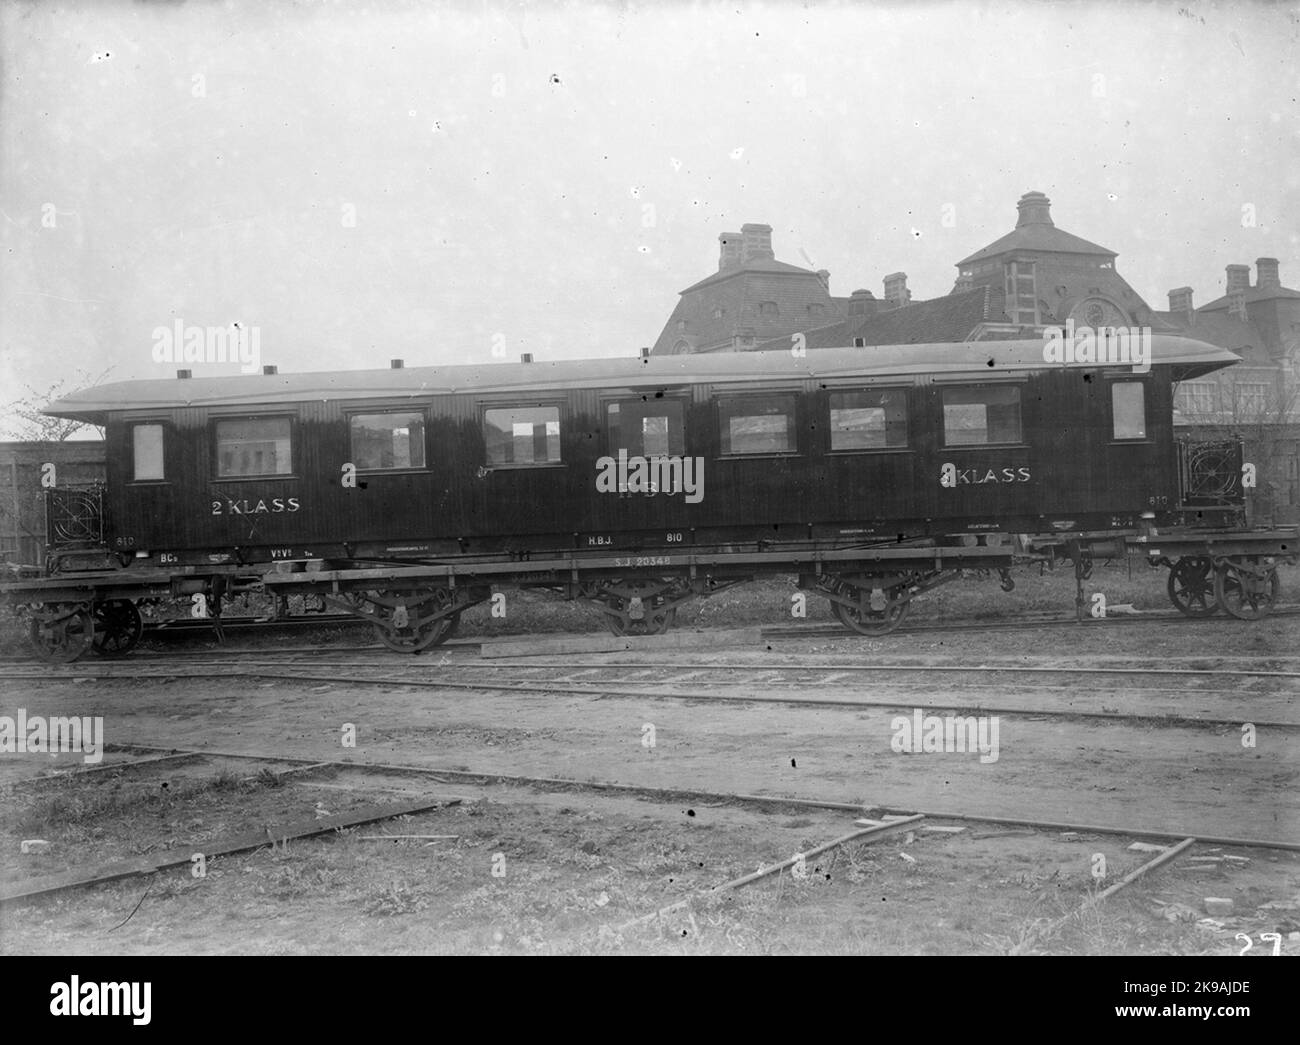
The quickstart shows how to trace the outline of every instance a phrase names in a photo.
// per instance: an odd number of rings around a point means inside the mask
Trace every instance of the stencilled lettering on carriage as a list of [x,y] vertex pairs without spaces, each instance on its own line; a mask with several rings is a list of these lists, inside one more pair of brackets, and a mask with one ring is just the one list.
[[940,485],[945,488],[955,488],[962,485],[1007,484],[1029,482],[1031,478],[1030,468],[1024,467],[1013,467],[991,468],[980,466],[968,468],[958,468],[954,463],[946,462],[940,466]]
[[46,753],[54,757],[61,753],[82,753],[84,762],[90,764],[100,763],[103,756],[103,717],[47,717],[39,715],[28,715],[25,708],[19,708],[15,717],[0,715],[0,753]]
[[160,326],[153,330],[152,358],[158,363],[193,363],[218,364],[239,363],[241,373],[254,374],[261,368],[260,330],[258,326],[245,327],[237,322],[225,327],[205,327],[186,323],[178,317],[171,328]]
[[925,715],[921,709],[914,709],[912,716],[896,716],[891,721],[892,736],[890,746],[895,753],[979,753],[981,764],[997,763],[999,756],[999,718],[995,716],[948,716]]
[[253,500],[245,498],[241,499],[226,498],[222,500],[212,499],[211,504],[211,515],[246,515],[292,513],[300,511],[300,499],[296,497],[276,497]]
[[1103,327],[1095,329],[1085,326],[1076,328],[1072,319],[1067,321],[1064,328],[1052,326],[1044,327],[1043,358],[1045,362],[1069,366],[1131,365],[1133,372],[1145,374],[1151,372],[1151,328]]
[[81,982],[77,975],[72,975],[69,981],[57,981],[51,985],[50,1014],[58,1016],[131,1016],[133,1025],[142,1026],[151,1022],[151,981],[140,982]]
[[603,456],[597,460],[596,490],[602,493],[638,493],[650,495],[661,492],[671,495],[683,492],[686,503],[700,503],[704,494],[704,459],[700,457],[662,456],[646,457],[637,455],[629,456],[626,450],[620,450],[617,458]]

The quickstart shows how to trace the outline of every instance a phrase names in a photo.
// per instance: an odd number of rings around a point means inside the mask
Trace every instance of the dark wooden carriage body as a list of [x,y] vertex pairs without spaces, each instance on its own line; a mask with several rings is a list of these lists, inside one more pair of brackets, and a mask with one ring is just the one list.
[[[956,566],[1006,567],[1031,548],[1066,547],[1077,563],[1096,546],[1170,532],[1241,537],[1244,525],[1239,454],[1195,452],[1174,437],[1173,385],[1237,361],[1223,349],[1184,338],[1152,336],[1150,367],[1046,363],[1039,340],[823,350],[805,353],[726,354],[126,382],[87,390],[54,403],[49,412],[105,425],[108,452],[102,547],[69,547],[58,554],[57,573],[82,576],[92,604],[98,575],[114,569],[150,579],[167,570],[174,590],[220,592],[233,582],[366,595],[349,604],[382,627],[392,617],[450,624],[495,583],[532,584],[600,600],[616,631],[651,614],[655,631],[667,626],[676,603],[720,581],[762,572],[797,572],[852,625],[894,626],[910,598]],[[651,483],[637,483],[636,460],[661,463],[666,455],[692,471],[653,473]],[[634,470],[610,472],[621,451]]]

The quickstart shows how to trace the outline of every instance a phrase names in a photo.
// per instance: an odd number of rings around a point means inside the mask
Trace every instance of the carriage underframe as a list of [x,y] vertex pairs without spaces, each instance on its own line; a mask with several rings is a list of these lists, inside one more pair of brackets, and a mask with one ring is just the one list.
[[182,568],[169,572],[120,569],[32,579],[0,585],[0,598],[26,617],[33,652],[48,663],[71,662],[89,650],[102,657],[122,657],[134,648],[143,633],[142,606],[184,596],[202,597],[208,621],[221,639],[223,601],[249,591],[274,596],[275,620],[288,615],[289,596],[308,596],[319,613],[330,608],[371,623],[379,640],[395,652],[420,653],[454,636],[462,612],[491,598],[494,588],[535,588],[593,604],[613,635],[662,634],[672,627],[678,607],[693,598],[706,597],[759,576],[797,573],[800,589],[827,599],[836,618],[849,630],[876,637],[899,628],[915,598],[970,571],[996,572],[1004,591],[1012,591],[1011,567],[1072,560],[1077,583],[1076,616],[1084,617],[1085,585],[1096,559],[1143,554],[1150,566],[1169,568],[1168,595],[1175,608],[1191,618],[1207,617],[1221,610],[1245,621],[1267,616],[1279,597],[1278,564],[1297,561],[1297,533],[1285,531],[1187,532],[1154,536],[1082,534],[1036,542],[979,545],[934,543],[863,548],[787,548],[763,551],[678,549],[659,555],[568,555],[539,560],[518,559],[426,564],[304,563]]

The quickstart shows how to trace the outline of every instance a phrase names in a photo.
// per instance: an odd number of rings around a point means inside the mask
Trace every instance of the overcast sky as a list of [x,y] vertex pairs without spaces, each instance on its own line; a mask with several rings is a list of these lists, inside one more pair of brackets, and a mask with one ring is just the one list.
[[[1046,191],[1058,226],[1118,252],[1118,271],[1157,309],[1171,287],[1193,285],[1198,305],[1223,292],[1225,264],[1278,256],[1285,285],[1300,286],[1299,6],[1232,3],[597,4],[342,2],[100,2],[0,4],[3,96],[0,100],[0,400],[112,365],[111,379],[172,376],[176,366],[153,361],[153,330],[175,323],[258,328],[262,360],[288,371],[491,360],[494,342],[541,359],[632,354],[655,340],[682,289],[717,269],[717,235],[751,221],[771,224],[778,259],[831,271],[832,293],[881,289],[884,274],[906,270],[915,300],[949,293],[959,259],[1012,229],[1022,192]],[[197,375],[238,369],[195,366]]]

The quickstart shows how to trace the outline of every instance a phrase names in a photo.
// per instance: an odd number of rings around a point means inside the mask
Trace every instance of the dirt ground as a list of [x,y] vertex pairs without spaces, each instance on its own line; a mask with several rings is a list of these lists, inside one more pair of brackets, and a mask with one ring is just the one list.
[[[323,663],[301,665],[302,682],[238,677],[235,661],[224,678],[134,681],[0,682],[0,714],[103,716],[107,743],[259,754],[267,763],[212,759],[16,786],[36,773],[79,766],[80,756],[6,754],[0,761],[0,885],[288,822],[419,795],[462,799],[447,808],[212,861],[203,880],[182,869],[0,907],[2,953],[592,953],[1008,953],[1239,953],[1245,932],[1262,955],[1261,932],[1281,932],[1285,951],[1300,952],[1300,856],[1275,850],[1203,845],[1097,908],[1074,914],[1089,895],[1151,857],[1125,848],[1144,831],[1300,842],[1300,735],[1295,678],[1226,676],[1156,678],[855,674],[822,686],[755,686],[754,694],[883,701],[893,707],[806,706],[621,695],[464,691],[350,684]],[[880,639],[825,635],[740,648],[666,652],[671,664],[835,662],[1069,665],[1111,663],[1300,671],[1300,617],[1250,623],[1220,618],[1199,622],[897,634]],[[923,830],[870,844],[852,844],[809,862],[804,879],[782,874],[635,928],[623,923],[854,830],[853,814],[707,801],[332,771],[279,782],[259,771],[279,758],[363,761],[721,793],[732,792],[855,803],[878,810],[1020,818],[1124,829],[1129,835],[1074,835],[971,823],[952,836]],[[890,748],[897,715],[999,712],[997,761],[968,752],[901,754]],[[430,679],[472,652],[452,648],[396,665]],[[1035,715],[1045,708],[1144,715],[1139,721]],[[1233,899],[1233,914],[1206,924],[1205,897]],[[362,835],[455,834],[454,840],[377,842]],[[36,837],[52,843],[43,853],[20,855],[19,842]],[[1223,720],[1216,724],[1167,722],[1170,714]],[[1242,724],[1259,724],[1253,747],[1243,746]],[[567,656],[576,668],[610,658]],[[355,727],[356,747],[342,745],[347,725]],[[297,634],[268,645],[311,644]]]

